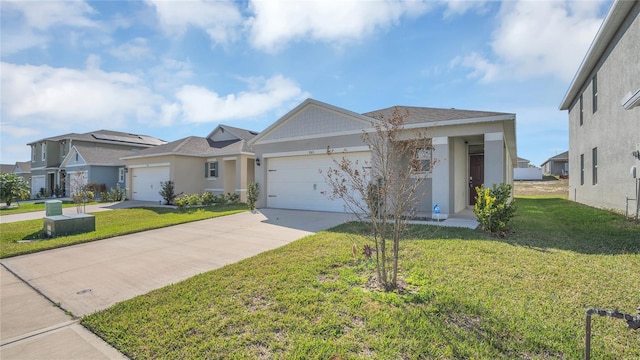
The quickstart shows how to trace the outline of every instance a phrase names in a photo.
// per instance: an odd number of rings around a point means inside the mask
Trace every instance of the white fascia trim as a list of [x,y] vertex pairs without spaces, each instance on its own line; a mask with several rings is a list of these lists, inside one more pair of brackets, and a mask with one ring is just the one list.
[[625,109],[625,110],[629,110],[637,106],[640,106],[640,87],[639,89],[635,91],[635,93],[630,92],[626,94],[624,98],[622,99],[621,103]]
[[442,121],[438,121],[427,123],[408,124],[401,127],[407,130],[411,129],[435,127],[456,125],[473,124],[487,122],[508,121],[515,120],[515,114],[509,114],[505,115],[499,115],[483,117],[463,119],[448,120]]
[[90,165],[84,164],[74,164],[72,165],[64,166],[65,169],[68,168],[81,167],[88,166]]
[[170,166],[170,163],[168,162],[164,163],[147,164],[135,165],[131,165],[127,167],[131,169],[140,168],[157,167]]
[[221,160],[226,161],[234,161],[238,159],[235,157],[225,157]]
[[[167,152],[165,153],[154,154],[138,155],[134,155],[120,158],[120,160],[138,159],[143,158],[147,158],[165,156],[182,156],[201,157],[205,157],[212,156],[209,154],[188,154],[173,152]],[[238,154],[241,155],[254,156],[254,153],[246,152],[241,152],[237,153],[232,154],[234,155]],[[215,156],[224,156],[222,154]],[[228,155],[230,154],[225,154]]]
[[351,130],[339,132],[328,133],[307,135],[283,138],[279,139],[267,140],[260,141],[259,144],[264,144],[284,142],[313,139],[333,137],[339,136],[358,135],[364,132],[374,132],[376,129],[370,128],[371,129]]
[[[294,156],[317,155],[327,155],[327,149],[326,149],[302,150],[298,151],[282,152],[267,153],[263,154],[263,158],[282,157]],[[370,148],[367,146],[358,146],[356,147],[352,147],[338,148],[332,149],[334,154],[344,153],[370,151]]]
[[45,175],[34,175],[33,174],[32,179],[35,178],[43,178],[47,176]]
[[43,166],[44,167],[31,168],[31,171],[45,170],[47,168]]
[[235,189],[236,192],[245,192],[248,190],[246,189]]

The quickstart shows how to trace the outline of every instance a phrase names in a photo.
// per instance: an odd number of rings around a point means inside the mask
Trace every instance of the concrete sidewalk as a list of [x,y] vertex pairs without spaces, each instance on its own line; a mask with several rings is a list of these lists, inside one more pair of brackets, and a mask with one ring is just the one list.
[[[86,213],[92,213],[117,209],[140,207],[153,207],[164,206],[159,204],[156,202],[138,201],[132,200],[126,200],[128,201],[117,202],[101,203],[90,205],[86,205],[85,210]],[[30,220],[41,219],[45,217],[45,210],[39,211],[0,216],[0,223],[6,223]],[[67,215],[76,214],[77,210],[75,206],[63,208],[63,214]]]
[[48,358],[81,359],[121,359],[126,358],[116,350],[79,324],[75,320],[0,265],[1,290],[0,301],[0,359],[44,359]]
[[[120,354],[115,355],[94,344],[95,336],[73,321],[52,303],[76,316],[83,316],[109,307],[117,303],[159,288],[287,244],[302,237],[351,220],[348,214],[266,209],[259,212],[248,212],[175,226],[1,260],[2,265],[17,275],[30,286],[25,285],[3,269],[0,299],[2,307],[1,359],[47,358],[117,358]],[[42,323],[31,326],[23,325],[43,318]],[[34,304],[35,310],[21,306],[30,302]],[[98,341],[101,345],[111,348],[108,344]],[[39,290],[40,295],[28,286]],[[80,351],[88,351],[85,357]]]

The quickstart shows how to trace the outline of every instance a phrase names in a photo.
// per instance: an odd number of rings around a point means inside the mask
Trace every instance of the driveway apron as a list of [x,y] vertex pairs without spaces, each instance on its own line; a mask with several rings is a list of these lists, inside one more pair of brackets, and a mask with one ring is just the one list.
[[[352,219],[348,214],[269,209],[254,212],[248,212],[133,234],[1,260],[1,264],[25,282],[19,280],[2,268],[2,346],[0,350],[3,358],[40,358],[35,355],[29,357],[25,349],[35,349],[34,341],[41,341],[40,346],[52,346],[66,341],[83,343],[82,338],[96,337],[63,313],[63,309],[78,317],[105,309],[117,303],[165,286],[284,245],[310,234],[341,224]],[[86,353],[81,358],[108,358],[112,355],[96,356]],[[38,331],[45,332],[49,336],[37,335]],[[17,295],[11,300],[11,290]],[[90,346],[77,351],[91,350]],[[46,297],[50,302],[40,295],[34,289]],[[54,308],[51,302],[60,306]],[[46,331],[58,327],[55,331]],[[26,304],[25,299],[32,303]]]

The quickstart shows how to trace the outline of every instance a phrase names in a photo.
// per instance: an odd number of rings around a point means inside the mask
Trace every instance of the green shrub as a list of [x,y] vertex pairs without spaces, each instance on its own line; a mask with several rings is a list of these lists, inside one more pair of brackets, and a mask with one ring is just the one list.
[[235,204],[239,203],[240,199],[240,197],[238,194],[234,193],[227,193],[225,196],[224,194],[225,202],[223,203],[228,204]]
[[172,181],[167,181],[165,182],[161,182],[161,191],[159,191],[159,195],[161,195],[164,200],[166,205],[172,205],[176,196],[174,188],[174,182]]
[[515,213],[516,208],[515,203],[515,199],[511,199],[511,185],[502,183],[498,187],[494,184],[492,188],[476,187],[477,196],[477,200],[474,208],[474,212],[483,230],[489,233],[500,236],[505,236],[508,229],[508,223]]
[[189,198],[189,196],[185,194],[178,195],[180,196],[175,197],[173,202],[179,209],[183,209],[188,206]]
[[257,183],[256,183],[251,182],[248,186],[247,193],[247,203],[249,207],[250,210],[255,210],[256,208],[256,204],[259,194],[259,187]]
[[109,192],[102,192],[100,197],[102,202],[114,202],[121,201],[125,200],[126,196],[125,191],[124,189],[121,189],[119,183],[118,185],[117,183],[116,188],[111,188]]
[[214,204],[215,202],[215,196],[210,192],[204,192],[201,197],[201,201],[203,205],[208,206],[210,206]]

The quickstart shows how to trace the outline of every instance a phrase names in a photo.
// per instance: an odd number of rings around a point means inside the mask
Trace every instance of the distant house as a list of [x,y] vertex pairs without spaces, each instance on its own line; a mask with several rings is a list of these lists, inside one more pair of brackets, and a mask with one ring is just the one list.
[[530,160],[519,157],[517,159],[517,164],[516,168],[529,168],[530,164]]
[[530,160],[518,157],[517,162],[517,166],[514,170],[513,180],[542,180],[542,173],[541,169],[530,164]]
[[105,130],[98,130],[82,134],[72,133],[40,139],[27,144],[31,147],[31,192],[33,198],[41,193],[52,195],[57,190],[64,196],[71,195],[70,186],[81,185],[92,183],[105,186],[107,190],[119,184],[122,188],[126,187],[124,176],[125,167],[124,162],[119,159],[130,152],[153,147],[167,142],[147,135],[141,135]]
[[30,184],[31,182],[31,162],[27,161],[23,162],[16,162],[14,166],[13,165],[12,173],[16,174],[20,176],[26,181]]
[[543,175],[556,175],[554,176],[568,175],[569,171],[569,152],[565,151],[548,159],[541,165]]
[[162,201],[160,194],[161,182],[173,181],[176,194],[184,193],[188,194],[208,192],[216,194],[239,194],[241,201],[246,201],[247,184],[254,182],[254,153],[248,142],[259,133],[225,125],[219,125],[206,137],[191,136],[131,154],[122,158],[126,165],[128,180],[128,198],[135,200],[152,201]]
[[629,174],[632,166],[640,168],[640,85],[640,1],[614,1],[561,103],[560,109],[569,111],[569,199],[592,206],[625,211],[626,197],[635,198],[635,179]]

